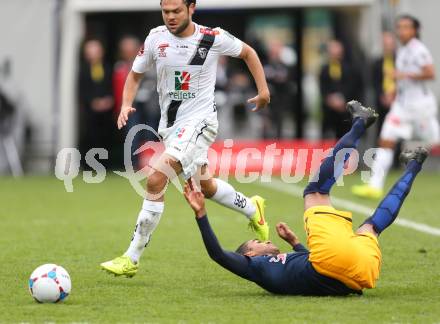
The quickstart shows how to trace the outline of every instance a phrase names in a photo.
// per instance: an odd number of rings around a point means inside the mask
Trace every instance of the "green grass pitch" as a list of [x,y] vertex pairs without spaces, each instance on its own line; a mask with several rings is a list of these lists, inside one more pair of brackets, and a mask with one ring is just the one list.
[[[435,323],[440,321],[440,237],[393,225],[380,239],[383,261],[381,276],[376,289],[365,291],[365,295],[341,298],[326,297],[322,298],[277,296],[269,294],[254,284],[234,276],[210,260],[204,248],[192,213],[177,190],[173,188],[167,192],[166,210],[149,246],[141,261],[141,269],[133,279],[111,277],[99,269],[99,263],[122,254],[128,245],[141,202],[126,180],[112,175],[100,184],[86,184],[79,180],[74,182],[74,193],[66,193],[62,181],[47,177],[32,177],[19,180],[0,178],[0,261],[0,323],[21,322],[40,323],[44,322],[121,323],[336,323],[370,322],[381,323]],[[59,304],[37,304],[28,293],[27,280],[32,270],[43,263],[56,263],[65,267],[71,275],[73,288],[67,302]],[[422,172],[417,180],[401,212],[403,217],[435,227],[440,228],[439,174]],[[302,199],[268,189],[258,184],[240,184],[231,182],[248,195],[259,194],[267,198],[267,218],[273,226],[279,221],[287,221],[304,242],[305,237],[302,224]],[[212,203],[208,203],[208,212],[212,224],[224,248],[234,249],[242,242],[251,237],[244,217]],[[359,176],[345,178],[346,186],[334,188],[333,195],[373,207],[375,203],[354,199],[349,193],[349,185],[358,182]],[[285,251],[289,248],[276,236],[272,225],[271,232],[272,238]],[[354,221],[357,226],[365,217],[354,213]],[[387,182],[389,187],[399,174],[394,172]]]

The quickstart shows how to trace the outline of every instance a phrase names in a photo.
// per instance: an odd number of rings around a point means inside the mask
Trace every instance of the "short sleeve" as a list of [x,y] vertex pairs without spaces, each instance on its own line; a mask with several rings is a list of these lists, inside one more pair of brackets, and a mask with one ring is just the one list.
[[139,51],[134,61],[132,66],[132,70],[137,73],[145,73],[153,64],[153,53],[151,49],[152,48],[151,44],[152,38],[150,34],[146,39],[143,45]]
[[431,54],[428,49],[424,46],[422,46],[418,48],[416,55],[416,61],[418,66],[422,67],[433,64],[433,59]]
[[217,28],[214,30],[218,32],[217,38],[219,39],[219,51],[221,55],[236,57],[237,57],[241,54],[243,47],[243,42],[226,31],[220,28]]

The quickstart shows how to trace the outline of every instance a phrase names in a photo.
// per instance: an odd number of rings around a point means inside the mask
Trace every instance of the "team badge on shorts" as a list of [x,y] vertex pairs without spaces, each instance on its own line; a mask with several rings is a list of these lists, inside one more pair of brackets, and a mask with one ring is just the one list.
[[185,131],[185,129],[183,126],[182,128],[178,128],[176,132],[176,136],[179,138],[181,138],[183,135]]

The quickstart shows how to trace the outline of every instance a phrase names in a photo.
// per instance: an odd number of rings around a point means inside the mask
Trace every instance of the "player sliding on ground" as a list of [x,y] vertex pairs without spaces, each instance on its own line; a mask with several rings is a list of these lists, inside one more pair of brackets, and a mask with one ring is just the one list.
[[264,240],[268,239],[268,226],[264,219],[264,199],[257,196],[249,198],[237,191],[229,184],[219,179],[213,179],[207,168],[207,152],[216,137],[218,128],[217,113],[214,95],[218,58],[223,55],[241,58],[247,65],[255,81],[258,92],[257,96],[248,101],[255,106],[254,111],[265,108],[271,100],[262,65],[255,51],[249,46],[220,28],[212,29],[197,24],[192,21],[196,0],[160,0],[164,25],[151,30],[127,78],[124,89],[122,106],[118,121],[119,130],[125,126],[129,117],[135,110],[131,105],[145,71],[154,65],[157,71],[161,113],[159,132],[165,145],[165,151],[152,168],[147,181],[147,194],[138,217],[132,240],[128,249],[122,256],[101,264],[102,269],[116,275],[134,276],[138,270],[140,257],[150,240],[152,234],[158,224],[164,209],[164,193],[169,180],[181,174],[187,179],[198,174],[204,176],[201,180],[201,189],[205,196],[220,204],[237,211],[246,217],[257,238]]
[[295,234],[283,222],[277,225],[278,235],[293,247],[294,252],[280,254],[280,250],[269,241],[264,242],[253,240],[243,243],[235,253],[222,250],[209,224],[204,204],[203,194],[193,189],[195,184],[185,186],[185,197],[195,213],[205,246],[211,258],[223,267],[243,278],[252,281],[272,293],[299,295],[346,295],[354,293],[361,294],[363,288],[373,288],[378,278],[381,264],[381,255],[377,238],[395,219],[405,198],[409,192],[413,182],[428,154],[426,149],[420,148],[412,152],[402,153],[401,158],[406,165],[406,171],[379,205],[374,214],[363,223],[354,234],[352,227],[352,216],[350,212],[337,210],[332,207],[329,194],[331,188],[342,171],[351,150],[355,149],[365,130],[377,119],[377,114],[370,108],[363,108],[360,103],[353,101],[346,105],[352,116],[352,129],[341,138],[334,148],[333,153],[323,161],[317,175],[304,191],[304,218],[307,241],[310,251],[301,245]]

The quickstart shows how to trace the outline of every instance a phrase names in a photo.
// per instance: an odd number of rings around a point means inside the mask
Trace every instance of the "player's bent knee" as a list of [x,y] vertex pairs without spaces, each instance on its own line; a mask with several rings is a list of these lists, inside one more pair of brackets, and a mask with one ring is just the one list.
[[167,183],[168,179],[166,175],[158,171],[155,171],[148,177],[147,182],[147,187],[148,193],[152,194],[156,194],[163,190],[163,189]]

